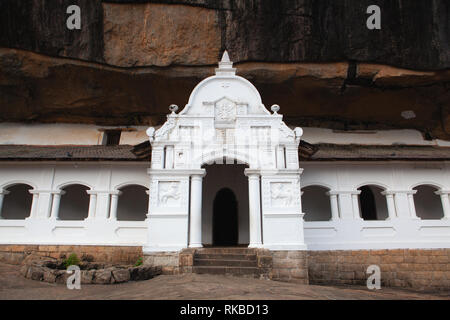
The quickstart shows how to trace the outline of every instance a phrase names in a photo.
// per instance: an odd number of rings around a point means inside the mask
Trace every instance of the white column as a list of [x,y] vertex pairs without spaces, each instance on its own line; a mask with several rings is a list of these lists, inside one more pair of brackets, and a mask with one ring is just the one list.
[[2,211],[4,196],[10,193],[8,192],[10,191],[5,190],[1,190],[0,188],[0,219],[2,219]]
[[260,185],[260,178],[259,174],[248,174],[249,182],[249,222],[250,236],[249,234],[250,242],[249,247],[262,247],[261,226],[261,222]]
[[30,218],[36,218],[38,205],[39,197],[39,193],[38,193],[33,190],[28,191],[33,195],[32,200],[32,204],[30,212]]
[[117,213],[118,201],[118,197],[122,194],[120,191],[118,192],[111,193],[111,199],[110,212],[109,219],[112,220],[116,221],[117,219]]
[[96,210],[97,202],[97,194],[91,191],[87,191],[87,192],[90,196],[89,208],[88,215],[88,220],[94,219]]
[[190,217],[190,236],[189,247],[193,248],[197,248],[202,247],[202,185],[203,175],[192,175],[191,180],[191,190]]
[[360,195],[361,191],[356,191],[351,194],[352,203],[353,209],[353,215],[354,219],[361,220],[363,220],[361,216],[360,211],[358,197]]
[[353,219],[354,217],[353,209],[352,196],[350,192],[342,191],[336,191],[337,195],[338,195],[339,215],[341,220]]
[[55,220],[57,220],[59,215],[59,211],[60,205],[61,196],[65,194],[67,192],[63,191],[59,191],[61,192],[55,192],[53,195],[52,207],[51,210],[50,219]]
[[450,208],[449,191],[439,191],[435,193],[440,196],[442,204],[444,215],[444,219],[450,219]]
[[110,210],[111,198],[110,191],[97,191],[96,204],[95,215],[94,219],[98,221],[101,221],[106,220],[109,218]]
[[286,164],[285,157],[285,150],[284,146],[277,146],[276,149],[276,160],[277,168],[279,169],[283,169],[286,167],[285,162]]
[[147,190],[146,193],[148,196],[148,210],[146,215],[147,217],[147,219],[150,213],[151,204],[150,199],[150,190]]
[[396,217],[397,216],[396,213],[395,207],[394,196],[393,192],[389,191],[383,191],[385,192],[380,193],[386,197],[386,198],[388,213],[388,219],[392,219]]
[[165,164],[164,168],[167,169],[173,169],[174,167],[174,147],[172,146],[166,146],[165,153]]
[[407,193],[408,203],[409,204],[410,216],[411,219],[415,219],[415,220],[419,219],[419,218],[416,213],[415,205],[413,196],[416,192],[417,194],[417,190],[414,190],[414,191]]
[[331,213],[332,217],[332,221],[336,221],[339,220],[339,212],[338,203],[337,194],[331,191],[329,192],[327,192],[327,194],[330,198]]

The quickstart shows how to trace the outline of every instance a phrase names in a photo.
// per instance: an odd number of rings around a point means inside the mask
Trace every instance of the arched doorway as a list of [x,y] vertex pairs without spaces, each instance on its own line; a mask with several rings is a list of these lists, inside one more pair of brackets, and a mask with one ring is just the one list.
[[238,164],[213,164],[205,166],[206,172],[203,182],[202,207],[202,244],[205,246],[248,246],[249,242],[249,205],[248,178],[243,174],[248,165]]
[[373,185],[366,185],[359,188],[361,192],[359,198],[360,215],[362,219],[367,221],[386,220],[389,216],[387,206],[386,198],[382,195],[383,189],[377,186]]
[[216,195],[213,205],[213,246],[234,246],[238,244],[238,203],[234,192],[228,188],[222,188]]

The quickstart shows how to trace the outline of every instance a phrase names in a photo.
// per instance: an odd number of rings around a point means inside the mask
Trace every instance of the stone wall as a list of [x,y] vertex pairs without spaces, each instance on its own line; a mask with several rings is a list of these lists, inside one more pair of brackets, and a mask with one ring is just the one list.
[[81,259],[88,257],[94,261],[117,263],[135,264],[138,259],[143,256],[142,247],[138,246],[82,246],[60,245],[0,245],[0,261],[13,264],[19,264],[26,258],[30,256],[49,257],[58,259],[63,257],[67,257],[74,252]]
[[272,269],[270,273],[270,280],[283,281],[295,282],[297,283],[308,284],[308,251],[271,251],[272,257]]
[[149,253],[145,254],[144,259],[144,265],[161,267],[162,271],[162,274],[169,275],[180,274],[180,268],[181,264],[180,257],[181,254],[177,252],[156,252],[154,253]]
[[439,289],[446,290],[450,289],[450,249],[400,249],[396,250],[321,251],[309,251],[308,262],[309,279],[311,284],[342,285],[352,284],[355,285],[365,285],[369,275],[365,272],[370,265],[376,265],[380,267],[381,273],[381,286],[411,288],[425,290],[434,290]]

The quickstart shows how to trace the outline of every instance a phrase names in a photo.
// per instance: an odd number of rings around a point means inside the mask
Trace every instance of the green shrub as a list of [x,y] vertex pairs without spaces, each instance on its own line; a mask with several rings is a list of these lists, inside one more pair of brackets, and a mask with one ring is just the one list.
[[136,267],[141,266],[143,263],[143,258],[141,257],[136,261],[135,266]]
[[76,254],[74,253],[72,253],[65,261],[64,263],[66,268],[67,268],[72,265],[76,265],[78,266],[80,265],[80,261]]

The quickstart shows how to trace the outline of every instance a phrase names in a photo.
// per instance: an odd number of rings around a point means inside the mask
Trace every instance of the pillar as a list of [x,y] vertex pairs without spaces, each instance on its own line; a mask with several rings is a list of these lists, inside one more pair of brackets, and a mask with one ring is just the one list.
[[380,194],[384,195],[386,197],[388,213],[388,219],[391,219],[396,217],[397,216],[396,213],[395,205],[394,196],[393,192],[389,191],[385,191]]
[[450,191],[439,191],[435,193],[440,196],[442,204],[444,215],[444,219],[450,219],[450,204],[449,195]]
[[202,247],[202,185],[203,175],[191,175],[191,190],[190,213],[190,238],[189,247],[193,248],[197,248]]
[[59,191],[61,192],[56,192],[53,194],[53,198],[51,211],[50,218],[53,220],[57,220],[59,215],[59,211],[60,205],[61,196],[65,194],[65,191]]
[[332,221],[337,221],[339,218],[339,212],[337,194],[334,192],[330,192],[332,191],[328,192],[327,193],[327,194],[330,198],[331,213],[332,217]]
[[119,190],[118,192],[113,192],[111,195],[111,201],[109,218],[111,220],[117,221],[117,213],[118,201],[118,197],[122,194]]
[[87,192],[90,196],[89,209],[88,214],[88,218],[89,220],[94,219],[96,210],[97,202],[97,194],[91,191],[87,191]]
[[150,190],[147,190],[146,193],[148,196],[148,206],[147,217],[148,219],[148,215],[150,214],[151,203],[150,198]]
[[353,209],[353,215],[354,219],[360,220],[364,220],[361,218],[359,204],[358,198],[361,192],[359,190],[355,192],[352,192],[351,196]]
[[30,190],[30,194],[31,193],[33,197],[32,198],[32,203],[30,215],[30,218],[36,218],[38,205],[39,198],[39,194],[35,191],[34,190]]
[[2,219],[2,209],[4,197],[5,195],[9,194],[9,191],[5,190],[0,190],[0,219]]
[[261,226],[261,222],[260,185],[260,178],[259,174],[248,174],[249,182],[249,223],[250,235],[249,233],[250,242],[249,247],[262,247]]
[[412,192],[407,193],[408,202],[409,206],[410,216],[411,219],[419,219],[417,216],[415,206],[413,195],[418,192],[415,190]]

